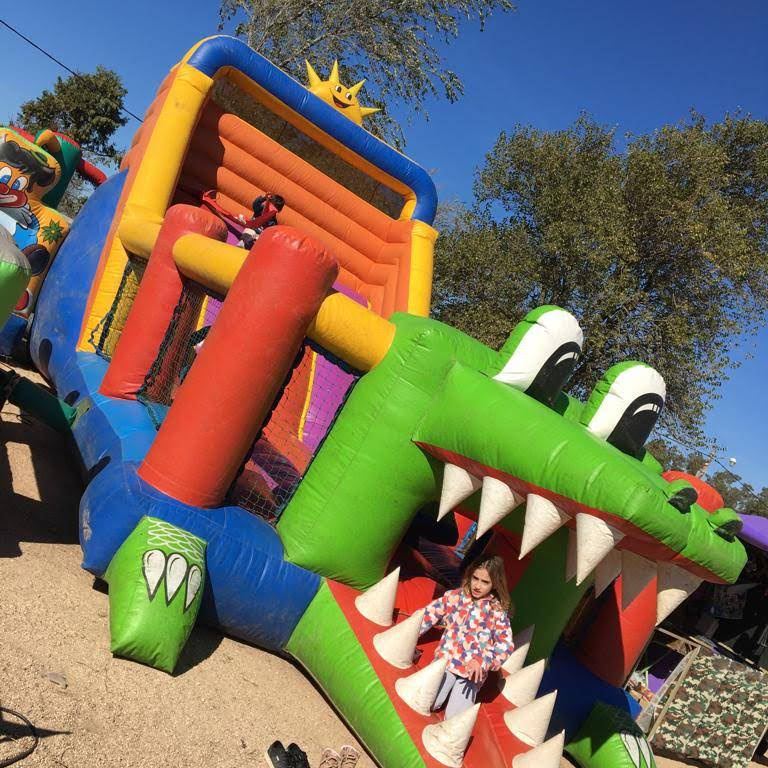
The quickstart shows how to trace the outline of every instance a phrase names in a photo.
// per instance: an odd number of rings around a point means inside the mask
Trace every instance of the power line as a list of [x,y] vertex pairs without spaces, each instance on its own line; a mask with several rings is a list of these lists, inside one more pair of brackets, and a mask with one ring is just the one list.
[[[18,30],[4,20],[0,19],[1,24],[24,40],[26,42],[74,76],[79,78],[83,76],[76,72],[47,51],[28,38]],[[135,114],[126,108],[121,106],[119,109],[142,124],[143,120]]]

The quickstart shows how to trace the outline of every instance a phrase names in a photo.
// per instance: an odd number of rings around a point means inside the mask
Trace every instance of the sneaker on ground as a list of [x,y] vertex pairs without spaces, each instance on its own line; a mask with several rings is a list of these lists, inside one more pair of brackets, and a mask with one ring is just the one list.
[[341,757],[340,768],[355,768],[360,757],[360,753],[357,749],[350,745],[344,745],[341,750]]
[[323,751],[321,756],[321,760],[318,768],[341,768],[342,762],[341,755],[333,749],[328,748]]
[[290,743],[287,749],[290,762],[288,764],[289,768],[310,768],[306,753],[295,743]]
[[279,741],[275,741],[269,747],[266,752],[266,757],[269,768],[289,768],[291,767],[289,755],[282,743]]

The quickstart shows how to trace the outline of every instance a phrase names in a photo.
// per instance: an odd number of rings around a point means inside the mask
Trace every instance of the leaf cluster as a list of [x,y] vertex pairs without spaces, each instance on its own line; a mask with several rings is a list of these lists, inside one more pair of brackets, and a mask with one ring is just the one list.
[[[515,7],[509,0],[341,0],[331,3],[320,0],[222,0],[220,7],[220,29],[234,21],[234,32],[256,50],[288,73],[304,81],[304,61],[309,58],[319,73],[336,58],[341,62],[341,81],[348,86],[365,77],[368,83],[362,94],[364,104],[385,109],[387,102],[409,105],[415,113],[427,114],[425,104],[429,97],[444,98],[452,102],[461,96],[463,90],[459,75],[446,67],[435,42],[447,43],[458,37],[462,21],[477,21],[482,26],[494,10],[509,11]],[[405,143],[402,130],[393,119],[383,112],[366,119],[366,127],[399,147]]]
[[119,161],[119,151],[112,141],[113,134],[129,120],[123,111],[124,99],[127,92],[118,74],[111,70],[98,66],[94,73],[80,73],[64,78],[58,77],[52,91],[47,89],[39,96],[22,104],[14,121],[33,135],[44,129],[51,129],[67,134],[85,149],[114,161]]
[[687,121],[644,136],[628,137],[626,152],[616,151],[614,131],[583,115],[567,130],[549,133],[522,126],[501,133],[476,175],[473,208],[451,212],[448,228],[437,242],[433,314],[498,348],[513,325],[528,310],[542,304],[557,304],[574,312],[585,331],[585,351],[572,380],[572,391],[583,399],[610,364],[635,358],[652,364],[666,378],[668,395],[662,427],[681,438],[703,444],[703,418],[735,360],[738,344],[764,324],[768,302],[768,124],[745,115],[729,115],[713,125],[694,112]]

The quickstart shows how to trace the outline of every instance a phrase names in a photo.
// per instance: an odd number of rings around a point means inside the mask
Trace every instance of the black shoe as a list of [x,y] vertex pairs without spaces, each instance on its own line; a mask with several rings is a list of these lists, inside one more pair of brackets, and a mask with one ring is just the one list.
[[267,762],[270,768],[292,768],[291,758],[285,748],[280,741],[276,741],[267,749],[266,754]]
[[289,768],[310,768],[306,753],[295,743],[291,743],[288,747],[287,750],[289,762]]

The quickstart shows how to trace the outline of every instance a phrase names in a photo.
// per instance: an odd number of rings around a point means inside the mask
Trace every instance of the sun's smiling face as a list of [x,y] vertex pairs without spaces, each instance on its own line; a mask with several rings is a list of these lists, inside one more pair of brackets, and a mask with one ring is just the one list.
[[380,110],[376,108],[362,107],[359,102],[357,96],[365,81],[361,81],[350,87],[343,85],[339,80],[338,62],[334,62],[331,72],[327,80],[322,80],[307,60],[306,64],[310,91],[358,125],[362,125],[363,118]]

